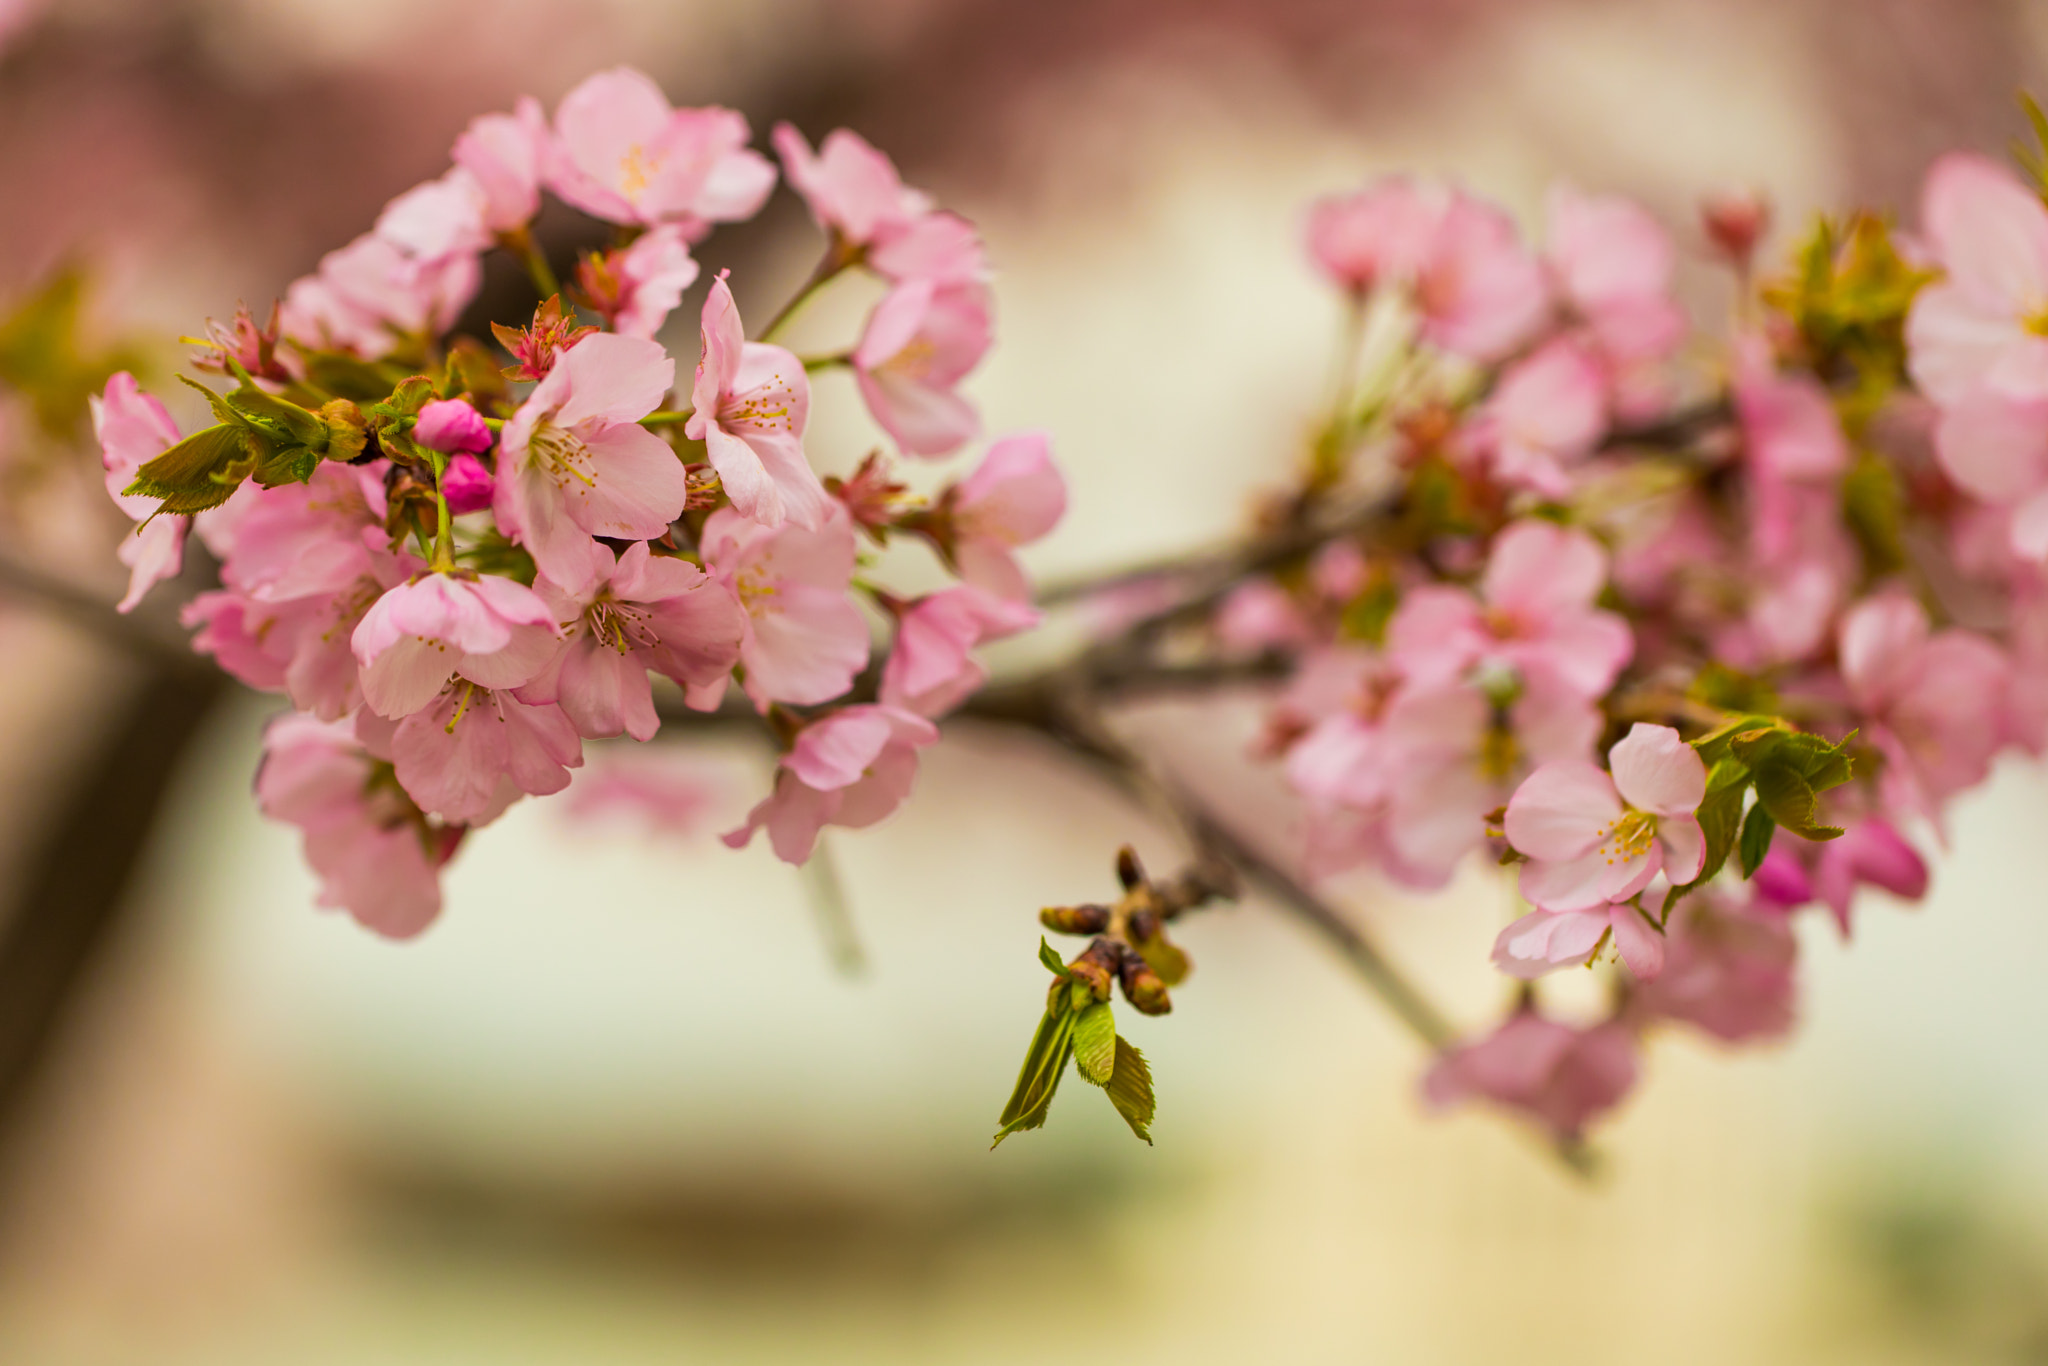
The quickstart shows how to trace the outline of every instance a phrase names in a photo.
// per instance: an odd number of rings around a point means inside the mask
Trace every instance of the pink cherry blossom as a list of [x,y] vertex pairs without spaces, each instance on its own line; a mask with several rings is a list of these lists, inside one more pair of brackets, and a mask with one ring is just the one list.
[[848,592],[857,552],[851,520],[833,503],[821,528],[810,533],[792,525],[769,527],[724,508],[709,517],[700,540],[706,568],[738,600],[747,616],[740,654],[746,692],[764,712],[772,701],[814,706],[842,695],[867,663],[870,645],[867,624]]
[[566,202],[599,218],[622,224],[680,223],[693,233],[712,222],[744,220],[757,212],[773,188],[776,176],[772,164],[746,146],[750,134],[744,116],[720,107],[674,109],[652,79],[632,68],[620,67],[591,76],[563,97],[555,113],[553,142],[545,173],[548,186]]
[[356,466],[323,461],[304,484],[285,484],[268,490],[246,485],[235,520],[232,544],[223,551],[222,581],[257,600],[272,603],[343,593],[369,572],[374,559],[389,555],[390,536],[383,530],[386,507],[383,481],[389,465],[380,461]]
[[854,247],[865,247],[879,235],[908,228],[933,209],[928,196],[904,186],[892,161],[853,131],[840,128],[828,133],[815,155],[801,133],[788,122],[776,125],[770,138],[781,159],[788,184],[802,196],[818,225]]
[[426,824],[419,809],[388,781],[378,783],[378,763],[358,744],[346,722],[325,722],[297,714],[280,717],[265,728],[264,757],[256,778],[257,803],[268,817],[301,827],[307,861],[322,880],[319,905],[343,908],[368,929],[392,938],[408,938],[422,932],[438,916],[442,902],[437,873],[463,832],[458,828],[437,829]]
[[1067,496],[1065,483],[1051,457],[1049,438],[1043,432],[1027,432],[1003,438],[992,445],[976,469],[942,496],[942,505],[950,508],[953,533],[952,554],[964,580],[1019,602],[1030,598],[1030,587],[1013,551],[1046,535],[1064,515]]
[[1944,471],[1965,491],[1995,507],[2009,510],[2004,539],[2013,554],[2036,565],[2048,560],[2048,395],[2013,396],[1985,383],[1963,390],[1941,412],[1935,432],[1936,452]]
[[828,824],[857,829],[871,826],[893,812],[908,795],[916,774],[918,750],[938,741],[937,727],[923,717],[883,704],[843,707],[806,727],[778,769],[774,791],[751,811],[744,825],[723,837],[732,848],[745,847],[756,830],[765,826],[775,855],[787,862],[800,865],[810,857],[820,830]]
[[611,256],[619,294],[608,311],[615,331],[627,337],[654,338],[699,273],[699,265],[690,253],[683,232],[675,225],[661,225],[648,230],[623,250]]
[[1633,1088],[1637,1075],[1634,1037],[1625,1025],[1612,1022],[1580,1030],[1543,1017],[1531,1009],[1518,1010],[1489,1037],[1448,1051],[1433,1065],[1424,1082],[1424,1093],[1432,1107],[1442,1109],[1469,1099],[1484,1099],[1530,1116],[1562,1139],[1577,1140],[1588,1121],[1612,1108]]
[[1219,642],[1228,651],[1251,653],[1290,647],[1298,648],[1312,643],[1319,633],[1294,597],[1272,580],[1258,579],[1239,585],[1222,601],[1211,624]]
[[637,422],[658,407],[674,380],[674,363],[656,342],[613,335],[594,335],[564,353],[503,428],[493,507],[501,529],[529,551],[540,571],[570,593],[584,592],[607,569],[607,555],[592,537],[638,540],[662,536],[688,501],[687,477],[673,448]]
[[569,786],[571,769],[582,765],[581,744],[573,724],[558,706],[522,704],[510,691],[484,686],[459,676],[398,722],[389,742],[397,781],[423,810],[451,822],[475,825],[492,819],[520,794],[548,795]]
[[546,119],[539,102],[530,97],[520,97],[511,113],[484,114],[472,120],[455,142],[451,155],[456,165],[469,174],[481,197],[481,219],[491,233],[502,234],[526,227],[538,211],[540,203],[540,178],[550,142]]
[[[1545,913],[1600,912],[1608,904],[1631,900],[1661,871],[1676,886],[1692,881],[1703,868],[1706,844],[1694,814],[1705,794],[1706,771],[1697,753],[1670,727],[1639,723],[1609,751],[1610,773],[1584,761],[1553,761],[1536,769],[1507,803],[1504,831],[1510,844],[1529,859],[1520,873],[1521,894]],[[1583,935],[1583,927],[1543,949],[1550,963],[1571,961],[1569,952]],[[1630,941],[1621,938],[1617,944],[1627,954]],[[1581,957],[1591,944],[1576,948]]]
[[1670,1019],[1683,1021],[1729,1043],[1784,1036],[1791,1028],[1795,1013],[1797,943],[1789,926],[1780,918],[1703,893],[1680,903],[1669,928],[1664,971],[1653,980],[1640,983],[1629,1001],[1629,1016],[1636,1020]]
[[1414,296],[1422,317],[1423,339],[1448,351],[1479,361],[1500,360],[1512,352],[1538,328],[1551,304],[1542,268],[1522,241],[1512,221],[1500,209],[1459,192],[1449,192],[1415,277]]
[[880,695],[882,703],[929,717],[938,717],[958,706],[986,680],[988,670],[971,656],[977,644],[1035,627],[1041,616],[1035,609],[963,584],[922,598],[902,614],[897,626],[896,641],[881,678]]
[[1669,356],[1685,333],[1685,318],[1670,295],[1676,253],[1665,229],[1640,206],[1617,196],[1588,196],[1561,185],[1551,190],[1546,207],[1548,234],[1546,257],[1562,303],[1584,326],[1589,340],[1616,370]]
[[1569,469],[1591,454],[1607,430],[1606,390],[1601,368],[1579,343],[1560,337],[1504,371],[1497,387],[1480,414],[1478,441],[1491,452],[1494,475],[1512,487],[1525,488],[1551,499],[1562,499],[1572,491]]
[[157,500],[123,492],[135,479],[137,469],[182,439],[173,421],[158,399],[142,393],[134,376],[124,371],[110,376],[102,394],[88,398],[95,430],[101,446],[105,485],[116,504],[140,524],[135,533],[124,538],[116,554],[131,569],[129,587],[117,607],[123,613],[131,611],[154,584],[179,574],[189,517],[159,515]]
[[693,389],[694,410],[685,430],[690,439],[706,441],[707,455],[735,509],[766,526],[777,526],[786,518],[807,529],[821,526],[829,500],[801,445],[809,412],[809,383],[801,362],[785,348],[746,341],[738,312],[723,274],[713,284],[702,311],[702,350]]
[[591,595],[568,595],[544,579],[539,586],[563,631],[564,644],[549,667],[515,691],[527,703],[558,703],[584,738],[599,738],[628,733],[640,741],[651,739],[659,727],[648,676],[650,669],[688,687],[704,687],[722,679],[738,659],[744,628],[743,612],[731,594],[686,560],[652,554],[645,542],[635,542],[625,550]]
[[1383,279],[1410,279],[1425,258],[1441,213],[1441,204],[1405,176],[1385,178],[1353,193],[1325,197],[1314,204],[1308,218],[1307,239],[1311,259],[1333,281],[1357,294],[1367,293]]
[[430,449],[449,454],[460,452],[479,453],[489,450],[496,440],[483,418],[469,402],[459,399],[431,401],[420,408],[412,434],[414,440]]
[[1564,966],[1586,965],[1609,941],[1638,981],[1656,980],[1665,965],[1665,935],[1632,903],[1602,904],[1593,907],[1559,913],[1539,909],[1518,919],[1498,934],[1491,956],[1495,965],[1510,976],[1531,980]]
[[1838,652],[1841,672],[1853,702],[1866,719],[1866,737],[1887,759],[1878,783],[1891,812],[1903,818],[1918,816],[1939,824],[1937,804],[1986,778],[1994,755],[2005,739],[2006,697],[2012,675],[2009,660],[1989,639],[1960,627],[1932,633],[1925,609],[1904,594],[1884,593],[1854,605],[1844,616],[1839,631]]
[[2048,206],[2004,166],[1976,154],[1954,152],[1935,161],[1923,190],[1921,217],[1925,242],[1946,277],[1918,292],[1906,324],[1910,374],[1920,389],[1943,407],[1957,403],[1981,385],[2002,397],[2022,400],[2048,398],[2048,339],[2039,330],[2040,319],[2048,315]]
[[456,256],[479,254],[491,244],[492,235],[484,220],[486,201],[482,188],[467,170],[457,165],[437,179],[416,186],[388,202],[373,227],[375,236],[401,249],[408,256],[421,262],[439,262]]
[[350,644],[362,670],[361,685],[368,706],[381,716],[395,719],[419,712],[456,677],[487,688],[509,689],[530,681],[551,658],[557,642],[553,613],[535,591],[509,579],[488,575],[465,577],[433,572],[390,589],[375,601],[354,629]]
[[981,360],[992,340],[987,286],[971,282],[939,284],[925,278],[899,285],[876,307],[851,358],[856,377],[869,411],[905,453],[932,456],[949,454],[977,434],[980,422],[974,408],[954,388]]
[[866,264],[877,274],[894,283],[923,279],[936,283],[985,282],[990,274],[985,249],[977,231],[967,220],[946,211],[933,211],[904,224],[887,224],[879,229],[865,256]]
[[1812,896],[1828,906],[1844,939],[1850,937],[1853,896],[1858,886],[1871,885],[1908,901],[1923,898],[1930,882],[1926,863],[1889,822],[1877,817],[1847,823],[1842,837],[1822,843],[1813,852]]
[[1605,583],[1607,558],[1600,545],[1585,533],[1537,519],[1513,523],[1497,537],[1476,597],[1463,589],[1438,584],[1410,590],[1387,627],[1388,652],[1419,681],[1459,676],[1476,666],[1544,672],[1588,699],[1606,692],[1634,650],[1629,627],[1620,617],[1592,606]]
[[421,259],[373,232],[323,257],[317,273],[292,282],[279,313],[284,335],[313,347],[348,351],[368,360],[382,358],[405,336],[440,336],[474,296],[482,278],[476,256],[460,252],[435,259]]

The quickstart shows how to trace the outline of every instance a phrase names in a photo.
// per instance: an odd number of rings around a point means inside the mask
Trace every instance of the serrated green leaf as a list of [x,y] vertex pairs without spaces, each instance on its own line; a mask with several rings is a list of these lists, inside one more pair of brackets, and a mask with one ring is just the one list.
[[1077,1068],[1084,1079],[1098,1086],[1105,1086],[1111,1080],[1116,1063],[1116,1032],[1111,1006],[1106,1002],[1098,1002],[1077,1013],[1073,1029],[1073,1054]]
[[268,452],[260,437],[247,428],[225,423],[196,432],[141,466],[125,493],[158,498],[167,514],[193,514],[225,502]]
[[329,440],[328,424],[318,415],[256,386],[246,370],[230,359],[229,363],[240,382],[236,389],[224,396],[223,401],[236,414],[280,441],[301,445],[317,453],[325,450]]
[[271,452],[257,463],[252,476],[261,487],[270,488],[286,484],[307,482],[320,462],[320,454],[304,446],[292,446]]
[[245,427],[251,425],[225,398],[204,384],[183,374],[176,374],[174,378],[204,396],[219,422],[228,426]]
[[1064,977],[1068,975],[1065,963],[1057,951],[1052,948],[1042,935],[1039,956],[1041,963],[1057,976]]
[[1755,775],[1759,805],[1767,809],[1777,824],[1806,839],[1825,840],[1841,836],[1842,828],[1820,825],[1817,818],[1817,798],[1813,788],[1800,773],[1785,765],[1775,765]]
[[1141,1052],[1118,1035],[1115,1039],[1115,1067],[1106,1089],[1110,1100],[1136,1135],[1150,1145],[1152,1141],[1149,1129],[1157,1108],[1149,1066]]
[[1769,851],[1776,828],[1775,821],[1760,801],[1750,809],[1742,827],[1739,844],[1740,867],[1744,880],[1753,877]]
[[1074,1013],[1062,1008],[1048,1008],[1037,1027],[1011,1096],[999,1118],[999,1129],[990,1145],[992,1149],[1012,1133],[1042,1127],[1073,1047]]

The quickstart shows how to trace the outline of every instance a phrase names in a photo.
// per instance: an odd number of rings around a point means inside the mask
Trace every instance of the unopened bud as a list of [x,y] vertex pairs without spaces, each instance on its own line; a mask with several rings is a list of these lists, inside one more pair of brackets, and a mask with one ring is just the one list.
[[1076,958],[1066,965],[1078,984],[1084,985],[1094,1001],[1107,1000],[1111,993],[1113,978],[1124,955],[1121,946],[1105,938],[1097,938]]
[[1134,849],[1126,844],[1119,851],[1117,857],[1117,875],[1122,886],[1127,892],[1134,889],[1146,881],[1143,866]]
[[1758,244],[1770,226],[1771,210],[1768,201],[1755,190],[1738,190],[1713,195],[1703,201],[1700,209],[1702,228],[1720,255],[1739,268],[1747,268]]
[[1169,992],[1163,980],[1142,957],[1135,953],[1126,953],[1120,966],[1119,976],[1124,995],[1131,1005],[1140,1012],[1150,1015],[1162,1015],[1170,1013],[1172,1007]]
[[1047,929],[1066,934],[1099,934],[1108,928],[1111,916],[1110,908],[1096,903],[1069,907],[1046,907],[1040,911],[1040,921]]

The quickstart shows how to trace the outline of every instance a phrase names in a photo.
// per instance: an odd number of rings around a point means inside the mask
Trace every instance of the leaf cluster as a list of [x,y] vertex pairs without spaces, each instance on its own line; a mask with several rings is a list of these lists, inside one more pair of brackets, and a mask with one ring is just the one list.
[[1792,271],[1764,287],[1764,301],[1787,316],[1798,333],[1814,369],[1825,377],[1850,377],[1876,394],[1888,391],[1905,377],[1904,321],[1916,294],[1934,274],[1908,263],[1898,250],[1888,221],[1876,215],[1859,212],[1842,221],[1823,215],[1796,254]]
[[1002,1111],[992,1148],[1013,1133],[1042,1127],[1070,1059],[1085,1081],[1104,1090],[1113,1106],[1138,1137],[1151,1144],[1150,1127],[1156,1108],[1150,1071],[1141,1052],[1117,1034],[1106,986],[1062,960],[1042,937],[1039,958],[1054,976],[1044,1013],[1033,1036],[1010,1099]]
[[1692,742],[1708,772],[1706,793],[1697,814],[1705,839],[1705,862],[1697,879],[1672,889],[1663,907],[1666,916],[1677,901],[1718,874],[1733,853],[1744,878],[1752,877],[1765,858],[1779,827],[1811,842],[1838,838],[1844,830],[1819,822],[1818,794],[1848,782],[1853,775],[1853,760],[1846,750],[1855,732],[1837,742],[1795,728],[1780,718],[1753,714],[1738,716]]

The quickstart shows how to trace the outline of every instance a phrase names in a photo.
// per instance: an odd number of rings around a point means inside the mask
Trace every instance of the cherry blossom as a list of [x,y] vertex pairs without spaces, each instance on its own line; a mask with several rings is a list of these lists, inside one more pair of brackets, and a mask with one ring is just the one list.
[[506,424],[502,436],[493,509],[501,527],[532,555],[541,572],[571,593],[583,591],[605,571],[605,555],[593,536],[639,539],[661,536],[682,512],[687,498],[687,478],[672,448],[636,421],[657,408],[674,380],[674,362],[653,341],[610,335],[590,336],[562,355]]
[[434,572],[391,588],[372,604],[352,633],[351,645],[362,672],[361,685],[369,708],[392,720],[417,713],[456,677],[487,688],[509,689],[530,681],[551,658],[557,643],[553,613],[535,591],[509,579],[488,575],[464,577]]
[[490,821],[521,794],[549,795],[569,786],[570,771],[582,764],[581,745],[574,726],[559,706],[522,704],[510,690],[485,686],[458,675],[422,706],[399,719],[389,741],[396,780],[423,810],[451,822],[475,825]]
[[775,701],[807,705],[826,702],[842,694],[869,661],[868,625],[847,592],[855,564],[855,539],[850,519],[835,504],[819,530],[809,533],[794,524],[767,527],[728,508],[714,512],[705,524],[701,542],[706,569],[738,600],[746,615],[740,653],[746,692],[762,710]]
[[738,659],[744,626],[742,610],[734,598],[689,561],[652,554],[644,541],[629,545],[593,592],[585,596],[566,594],[544,578],[538,587],[562,628],[564,643],[549,666],[515,691],[527,703],[558,703],[585,739],[628,734],[639,740],[650,740],[659,728],[647,672],[652,670],[688,687],[704,687],[722,679]]
[[1631,1032],[1618,1022],[1580,1029],[1543,1017],[1531,1008],[1515,1012],[1489,1037],[1451,1050],[1434,1063],[1424,1082],[1424,1094],[1433,1107],[1444,1108],[1469,1099],[1483,1099],[1527,1115],[1564,1140],[1577,1140],[1590,1119],[1614,1107],[1633,1087],[1637,1078],[1636,1048]]
[[[1706,771],[1697,753],[1670,727],[1639,723],[1609,751],[1610,773],[1584,761],[1553,761],[1536,769],[1507,803],[1504,830],[1510,845],[1528,857],[1519,877],[1522,894],[1545,913],[1603,912],[1605,905],[1633,899],[1661,871],[1676,885],[1692,881],[1703,865],[1706,845],[1694,814],[1705,794]],[[1548,963],[1567,961],[1579,935],[1570,935],[1544,950]]]
[[975,436],[980,420],[973,407],[954,388],[978,364],[990,345],[989,290],[976,282],[939,283],[921,278],[896,287],[874,311],[851,360],[869,410],[905,453],[926,456],[947,455]]
[[785,348],[747,341],[728,285],[722,274],[713,284],[702,311],[702,350],[693,388],[694,411],[685,429],[689,438],[706,442],[707,455],[735,509],[768,527],[787,519],[808,530],[821,526],[829,499],[803,451],[802,440],[808,420],[810,388],[802,363]]
[[541,176],[550,145],[546,117],[538,101],[522,96],[510,114],[496,113],[481,115],[471,121],[453,145],[452,160],[470,176],[481,200],[481,221],[491,232],[501,234],[524,228],[539,210]]
[[566,202],[599,218],[625,224],[681,223],[693,236],[711,223],[747,219],[757,212],[776,182],[773,165],[748,147],[749,131],[745,118],[733,110],[715,107],[675,109],[652,79],[632,68],[620,67],[591,76],[568,93],[557,107],[545,176],[547,185]]
[[745,847],[757,829],[766,828],[775,855],[787,862],[801,864],[809,859],[820,831],[828,824],[857,829],[869,826],[891,814],[909,794],[917,770],[917,751],[938,741],[938,729],[922,716],[885,705],[864,705],[839,709],[805,729],[779,767],[773,793],[752,809],[744,825],[723,837],[729,847]]
[[1065,482],[1051,458],[1049,437],[1039,432],[1026,432],[994,442],[975,469],[941,500],[951,513],[951,551],[964,580],[1016,601],[1029,599],[1029,586],[1013,551],[1046,535],[1064,514],[1067,497]]
[[977,690],[987,677],[987,669],[970,655],[974,645],[1017,633],[1037,624],[1041,615],[1033,609],[965,584],[921,598],[904,612],[898,623],[895,645],[882,675],[880,694],[886,704],[929,717],[944,715]]
[[903,232],[933,210],[930,197],[904,186],[892,161],[853,131],[842,128],[828,133],[815,154],[801,133],[789,123],[776,125],[771,140],[781,159],[789,185],[801,195],[819,225],[853,247],[865,247],[883,235]]

